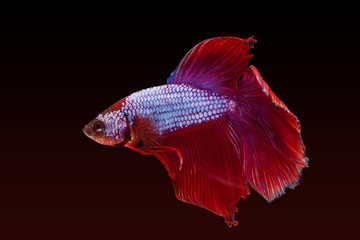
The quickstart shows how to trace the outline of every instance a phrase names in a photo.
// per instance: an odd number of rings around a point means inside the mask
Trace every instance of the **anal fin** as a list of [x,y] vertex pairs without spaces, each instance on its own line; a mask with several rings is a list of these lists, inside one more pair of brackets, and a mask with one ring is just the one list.
[[169,172],[170,176],[174,174],[173,183],[176,197],[181,201],[195,205],[207,209],[216,214],[224,217],[229,226],[238,224],[234,219],[237,203],[241,197],[245,198],[249,194],[249,190],[241,168],[239,148],[235,133],[228,121],[223,123],[196,131],[196,133],[184,133],[172,136],[166,139],[162,144],[178,149],[182,157],[183,161],[181,166],[178,154],[173,151],[161,151],[154,154],[165,166]]

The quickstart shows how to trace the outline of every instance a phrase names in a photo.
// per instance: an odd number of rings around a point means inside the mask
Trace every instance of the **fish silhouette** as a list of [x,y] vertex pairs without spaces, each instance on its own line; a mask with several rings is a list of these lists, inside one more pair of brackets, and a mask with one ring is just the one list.
[[293,188],[297,185],[303,168],[307,166],[308,160],[305,156],[305,148],[301,138],[299,120],[271,90],[254,66],[248,66],[249,52],[257,41],[252,37],[245,39],[236,37],[217,37],[202,41],[187,53],[167,80],[167,84],[138,91],[122,99],[104,111],[83,128],[83,132],[92,139],[101,144],[117,147],[125,146],[144,155],[155,155],[165,167],[172,181],[176,197],[181,201],[199,206],[223,217],[229,226],[239,224],[234,218],[238,201],[250,194],[250,186],[270,202],[284,193],[286,188]]

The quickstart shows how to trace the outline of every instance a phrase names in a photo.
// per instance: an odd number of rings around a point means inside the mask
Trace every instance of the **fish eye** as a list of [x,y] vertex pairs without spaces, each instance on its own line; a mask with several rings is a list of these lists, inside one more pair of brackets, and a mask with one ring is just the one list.
[[99,133],[103,132],[105,128],[104,123],[100,121],[96,121],[93,126],[94,131],[98,133]]

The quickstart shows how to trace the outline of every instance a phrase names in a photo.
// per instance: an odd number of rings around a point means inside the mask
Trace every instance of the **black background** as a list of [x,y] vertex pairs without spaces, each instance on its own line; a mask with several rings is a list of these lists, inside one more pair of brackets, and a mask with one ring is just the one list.
[[[98,229],[100,233],[116,236],[171,238],[178,236],[228,239],[277,237],[287,239],[294,236],[320,236],[329,238],[354,233],[359,224],[359,141],[358,136],[359,49],[360,39],[356,17],[274,16],[191,17],[187,16],[138,17],[2,17],[0,25],[1,131],[0,192],[0,226],[28,230],[35,233],[50,229],[54,235],[64,233],[63,229],[80,229],[80,236],[85,236]],[[218,36],[235,36],[246,38],[253,34],[258,41],[249,64],[255,65],[275,93],[301,121],[303,138],[311,165],[304,170],[301,184],[270,205],[253,189],[248,199],[238,202],[239,213],[235,216],[240,225],[229,229],[222,218],[200,208],[180,202],[175,198],[170,179],[160,162],[154,156],[143,156],[128,149],[116,149],[100,145],[85,137],[81,131],[82,127],[99,113],[120,99],[140,89],[163,84],[186,52],[201,40]],[[70,234],[66,239],[79,239]]]

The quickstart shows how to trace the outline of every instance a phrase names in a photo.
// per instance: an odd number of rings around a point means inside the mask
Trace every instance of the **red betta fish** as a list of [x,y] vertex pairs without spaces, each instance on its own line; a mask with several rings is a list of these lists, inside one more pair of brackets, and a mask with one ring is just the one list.
[[251,37],[246,39],[234,37],[217,37],[200,42],[188,52],[167,80],[167,84],[138,91],[122,99],[100,114],[84,127],[83,131],[90,138],[101,144],[113,146],[124,146],[146,155],[155,155],[165,167],[172,181],[176,197],[181,201],[199,206],[223,217],[229,226],[239,224],[234,219],[234,214],[237,210],[236,206],[238,201],[250,194],[249,185],[269,201],[281,196],[288,187],[293,188],[297,185],[302,169],[308,164],[300,132],[300,125],[298,119],[272,91],[254,66],[248,66],[249,51],[257,41]]

